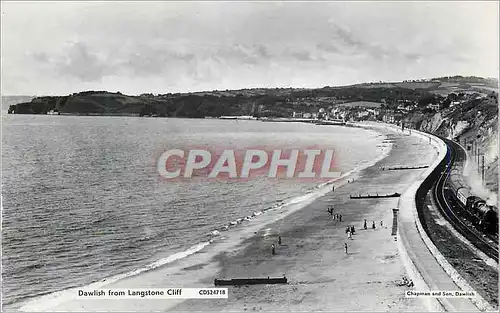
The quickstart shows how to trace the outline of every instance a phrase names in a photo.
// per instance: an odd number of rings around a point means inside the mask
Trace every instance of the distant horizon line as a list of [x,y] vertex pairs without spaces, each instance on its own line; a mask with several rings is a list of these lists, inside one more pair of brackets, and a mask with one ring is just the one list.
[[99,90],[83,90],[75,92],[70,92],[63,95],[59,94],[45,94],[41,95],[25,94],[1,94],[2,97],[32,97],[55,96],[62,96],[92,91],[100,91],[112,93],[120,93],[129,96],[139,96],[143,94],[163,95],[168,94],[187,94],[209,92],[241,91],[242,90],[269,89],[295,89],[310,90],[326,88],[336,88],[347,87],[366,84],[387,84],[407,82],[431,81],[437,79],[457,77],[470,78],[480,78],[486,80],[496,80],[499,85],[499,78],[495,77],[485,77],[473,75],[450,75],[448,76],[443,76],[428,78],[419,78],[407,79],[396,81],[371,81],[341,85],[326,85],[319,87],[248,87],[236,89],[224,89],[202,90],[193,91],[175,92],[156,93],[154,92],[145,92],[134,94],[125,93],[121,91]]

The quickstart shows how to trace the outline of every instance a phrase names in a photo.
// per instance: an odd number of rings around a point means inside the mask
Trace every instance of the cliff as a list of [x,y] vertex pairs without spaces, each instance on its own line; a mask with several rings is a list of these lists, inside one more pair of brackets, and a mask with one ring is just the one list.
[[[469,161],[473,162],[471,174],[468,178],[468,183],[473,189],[476,194],[489,200],[493,203],[497,203],[498,180],[498,95],[493,93],[489,96],[484,98],[471,100],[460,104],[436,114],[425,116],[422,120],[418,129],[458,140],[469,151]],[[485,175],[483,183],[481,177],[482,157],[484,154],[484,160]],[[480,156],[479,161],[477,157],[478,151]],[[478,174],[478,162],[480,170]]]
[[120,93],[112,93],[101,91],[92,91],[74,94],[67,96],[54,96],[38,97],[33,99],[29,102],[24,102],[9,106],[9,113],[20,114],[47,114],[47,112],[52,111],[69,114],[87,114],[91,113],[100,114],[127,114],[134,113],[139,114],[155,102],[155,100],[138,97],[124,95]]

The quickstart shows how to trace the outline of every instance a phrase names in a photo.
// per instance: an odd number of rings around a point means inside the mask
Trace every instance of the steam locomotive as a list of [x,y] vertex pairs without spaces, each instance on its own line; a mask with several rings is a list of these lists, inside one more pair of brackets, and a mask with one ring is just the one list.
[[483,231],[490,234],[498,234],[498,208],[494,206],[486,204],[486,201],[472,194],[470,188],[465,186],[459,178],[452,175],[448,181],[448,185],[454,195],[463,206],[470,216],[473,223],[474,223]]

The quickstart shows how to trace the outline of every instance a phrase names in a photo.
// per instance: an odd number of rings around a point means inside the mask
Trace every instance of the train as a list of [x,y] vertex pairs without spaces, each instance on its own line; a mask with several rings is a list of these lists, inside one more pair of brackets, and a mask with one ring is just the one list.
[[478,228],[486,233],[493,234],[498,234],[498,208],[495,206],[487,204],[485,200],[473,194],[470,188],[466,185],[463,182],[459,177],[452,175],[448,181],[448,186],[451,190],[456,198],[463,206],[471,218],[472,221]]

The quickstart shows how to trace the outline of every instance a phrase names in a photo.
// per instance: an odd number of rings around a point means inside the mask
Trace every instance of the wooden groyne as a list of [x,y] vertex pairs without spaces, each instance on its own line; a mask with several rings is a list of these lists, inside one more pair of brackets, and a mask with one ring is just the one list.
[[391,235],[393,236],[397,236],[397,228],[398,214],[399,208],[394,208],[393,211],[393,219],[392,230]]
[[226,279],[215,279],[214,281],[214,285],[217,286],[238,286],[244,285],[267,284],[287,284],[287,279],[286,277],[276,278],[272,278],[266,277],[268,278],[248,278]]
[[401,194],[396,192],[397,193],[389,194],[366,194],[350,195],[350,199],[357,199],[374,198],[387,198],[396,197],[400,197]]
[[422,169],[427,168],[430,166],[428,165],[420,165],[418,166],[401,166],[385,167],[381,167],[381,170],[405,170],[418,169]]

